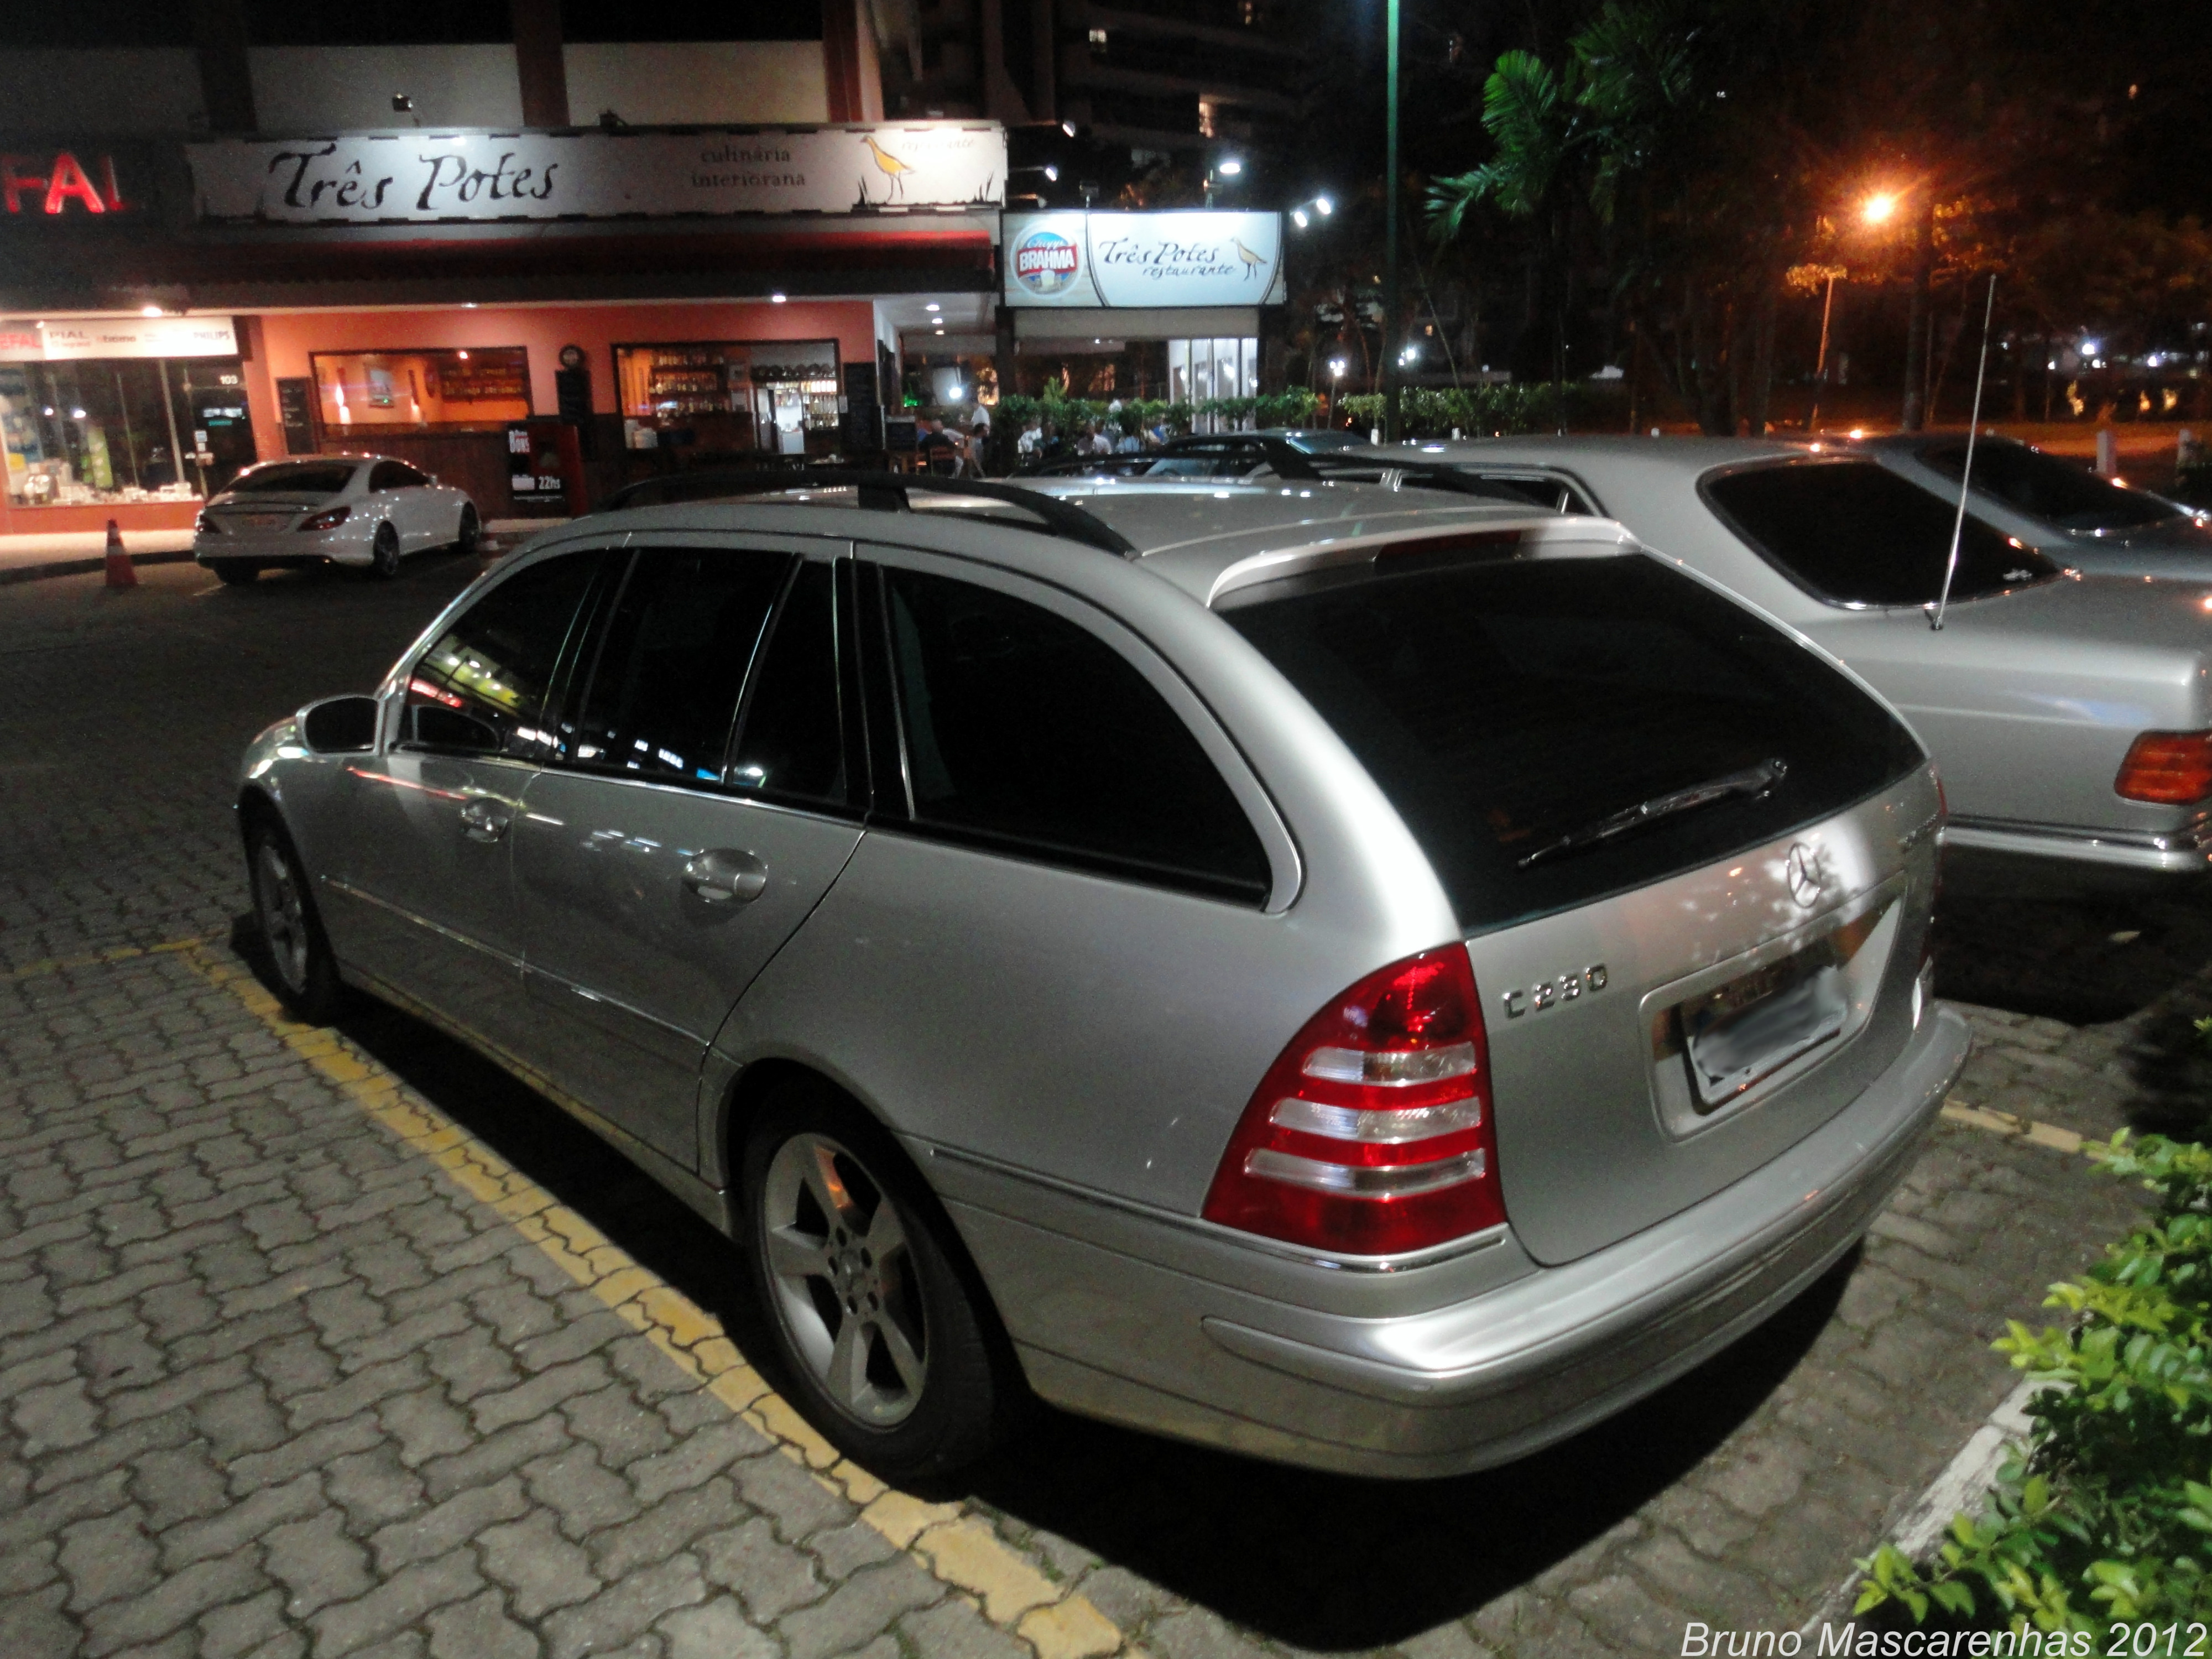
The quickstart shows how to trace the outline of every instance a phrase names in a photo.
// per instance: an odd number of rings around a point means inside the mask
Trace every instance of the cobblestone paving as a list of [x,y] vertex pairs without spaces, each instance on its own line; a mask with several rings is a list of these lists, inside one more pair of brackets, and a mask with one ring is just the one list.
[[[1632,1413],[1510,1469],[1408,1488],[1273,1469],[1054,1415],[958,1490],[899,1494],[823,1459],[730,1379],[750,1339],[726,1246],[499,1073],[392,1012],[364,1007],[318,1048],[257,1014],[227,940],[244,903],[224,783],[240,744],[270,715],[319,692],[364,686],[468,571],[422,566],[391,586],[306,576],[210,593],[190,569],[149,571],[137,596],[64,580],[0,605],[0,1656],[625,1656],[627,1659],[1079,1659],[1128,1644],[1167,1659],[1399,1650],[1412,1659],[1680,1650],[1681,1623],[1794,1627],[1932,1477],[2013,1382],[1986,1342],[2124,1224],[2134,1200],[2075,1156],[1946,1123],[1860,1256],[1755,1334]],[[1976,996],[1979,1045],[1960,1097],[2090,1132],[2177,1118],[2197,1087],[2186,1030],[2212,945],[2212,908],[2112,904],[1960,911],[1946,986]],[[623,1263],[589,1283],[531,1231],[525,1188],[579,1215]],[[415,1133],[363,1103],[368,1095],[441,1111],[458,1127]],[[610,1305],[617,1272],[664,1297],[661,1328]],[[458,1139],[493,1149],[507,1185],[440,1161]],[[204,949],[128,954],[194,936]]]

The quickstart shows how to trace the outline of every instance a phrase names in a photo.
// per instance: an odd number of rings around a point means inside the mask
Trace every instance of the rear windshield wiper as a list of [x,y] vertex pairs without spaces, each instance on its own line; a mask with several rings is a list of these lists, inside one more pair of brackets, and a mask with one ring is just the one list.
[[1571,831],[1518,860],[1517,867],[1524,869],[1553,856],[1601,844],[1669,817],[1738,796],[1762,797],[1784,778],[1789,768],[1785,760],[1776,757],[1736,772],[1648,799]]

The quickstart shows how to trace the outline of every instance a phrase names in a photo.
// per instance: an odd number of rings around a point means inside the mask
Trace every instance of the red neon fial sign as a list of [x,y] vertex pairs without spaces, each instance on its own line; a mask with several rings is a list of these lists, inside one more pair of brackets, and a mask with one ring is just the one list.
[[49,216],[61,216],[72,201],[93,215],[124,211],[127,206],[121,197],[112,156],[98,156],[100,182],[97,184],[73,153],[64,150],[55,153],[43,173],[27,171],[36,158],[14,155],[0,155],[0,204],[9,216],[41,211]]

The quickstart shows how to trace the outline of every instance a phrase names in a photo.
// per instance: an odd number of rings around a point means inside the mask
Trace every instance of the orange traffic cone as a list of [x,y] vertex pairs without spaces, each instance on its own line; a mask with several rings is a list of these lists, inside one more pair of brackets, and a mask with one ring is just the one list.
[[107,521],[105,555],[105,585],[111,589],[134,588],[138,586],[134,567],[125,551],[117,520],[112,518]]

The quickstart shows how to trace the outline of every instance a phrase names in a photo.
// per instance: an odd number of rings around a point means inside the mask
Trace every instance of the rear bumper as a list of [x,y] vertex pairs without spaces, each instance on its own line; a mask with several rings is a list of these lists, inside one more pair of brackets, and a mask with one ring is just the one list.
[[373,562],[374,554],[369,533],[355,536],[293,532],[258,535],[224,534],[196,536],[193,549],[194,562],[204,566],[228,561],[249,561],[264,565],[322,560],[342,564],[368,566]]
[[[1164,1218],[1136,1224],[1127,1212],[1060,1198],[1043,1203],[1017,1178],[939,1153],[925,1159],[998,1303],[1033,1385],[1043,1397],[1072,1410],[1274,1460],[1399,1479],[1453,1474],[1511,1460],[1576,1432],[1692,1369],[1796,1296],[1857,1242],[1902,1177],[1966,1056],[1970,1039],[1964,1018],[1940,1006],[1923,1020],[1898,1060],[1838,1115],[1755,1174],[1628,1239],[1559,1267],[1537,1267],[1503,1229],[1484,1251],[1437,1267],[1370,1276],[1315,1265],[1237,1273],[1232,1247]],[[1405,1312],[1423,1282],[1474,1291]]]
[[1960,818],[1953,817],[1945,830],[1944,843],[1948,850],[2059,861],[2114,872],[2154,877],[2184,877],[2212,872],[2212,823],[2200,822],[2166,833],[2109,832]]

